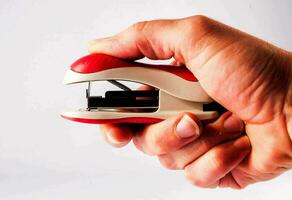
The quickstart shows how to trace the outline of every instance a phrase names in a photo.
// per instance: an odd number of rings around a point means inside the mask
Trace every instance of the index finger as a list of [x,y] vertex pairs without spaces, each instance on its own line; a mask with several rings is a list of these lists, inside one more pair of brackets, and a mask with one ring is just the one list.
[[[125,59],[139,59],[145,57],[152,59],[160,59],[160,60],[172,58],[172,57],[180,63],[185,63],[185,60],[189,51],[182,49],[189,45],[190,40],[195,41],[199,39],[206,32],[200,26],[194,27],[194,25],[199,24],[203,16],[195,16],[193,17],[185,18],[177,20],[158,20],[139,22],[131,26],[127,29],[118,34],[111,37],[97,39],[90,42],[88,49],[90,53],[102,53]],[[197,28],[196,35],[189,36],[186,34],[190,33],[193,28]],[[192,26],[189,26],[191,22]]]

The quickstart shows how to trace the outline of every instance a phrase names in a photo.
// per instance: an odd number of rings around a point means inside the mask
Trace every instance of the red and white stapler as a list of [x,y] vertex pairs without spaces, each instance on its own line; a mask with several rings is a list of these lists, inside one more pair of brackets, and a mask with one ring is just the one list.
[[[91,54],[81,58],[72,64],[65,77],[64,84],[71,84],[83,82],[88,82],[88,89],[86,90],[87,108],[80,109],[73,111],[62,112],[60,115],[66,119],[79,122],[96,124],[111,123],[155,123],[182,112],[187,112],[194,113],[199,119],[204,120],[216,118],[219,112],[223,112],[225,110],[208,96],[192,73],[185,67],[178,67],[163,65],[152,65],[135,62],[131,62],[103,54]],[[108,81],[117,86],[121,90],[107,91],[104,96],[90,96],[90,89],[91,83],[95,81]],[[127,81],[136,82],[154,87],[154,90],[132,90],[125,85],[119,82],[120,80]]]

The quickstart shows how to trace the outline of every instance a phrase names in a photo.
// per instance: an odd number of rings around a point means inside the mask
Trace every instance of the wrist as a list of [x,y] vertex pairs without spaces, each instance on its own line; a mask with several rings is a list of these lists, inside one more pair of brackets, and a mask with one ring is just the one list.
[[274,123],[275,127],[277,127],[276,129],[284,134],[285,141],[283,140],[278,144],[285,146],[284,150],[282,151],[283,155],[279,157],[285,158],[287,159],[281,159],[282,167],[286,169],[292,169],[292,53],[284,51],[280,52],[280,56],[282,60],[280,65],[278,65],[281,69],[278,74],[279,80],[278,84],[282,85],[283,90],[282,97],[282,103],[283,101],[281,114],[276,117]]
[[284,108],[284,112],[286,120],[286,125],[288,133],[290,137],[292,143],[292,53],[289,53],[289,60],[287,68],[288,68],[287,73],[289,78],[288,87]]

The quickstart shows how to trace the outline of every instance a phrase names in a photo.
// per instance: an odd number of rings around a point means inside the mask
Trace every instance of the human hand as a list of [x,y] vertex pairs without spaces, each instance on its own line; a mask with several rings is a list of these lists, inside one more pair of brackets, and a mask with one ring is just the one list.
[[[126,30],[112,37],[94,40],[90,43],[89,51],[103,53],[126,59],[138,59],[145,56],[151,59],[168,59],[173,57],[178,64],[186,66],[195,75],[206,92],[215,100],[233,113],[230,127],[224,129],[224,124],[227,120],[226,114],[222,115],[217,121],[203,127],[195,117],[189,114],[185,114],[171,118],[159,123],[141,127],[121,125],[105,125],[101,127],[108,141],[115,146],[122,146],[129,142],[132,138],[136,146],[141,150],[149,154],[158,155],[163,164],[169,168],[184,169],[188,179],[194,184],[203,187],[225,186],[236,188],[242,188],[254,182],[268,180],[292,168],[292,83],[292,58],[291,53],[278,48],[254,37],[203,16],[195,16],[177,20],[159,20],[137,23]],[[181,139],[178,135],[176,127],[182,117],[186,115],[190,117],[184,125],[183,133],[189,137]],[[245,122],[245,131],[249,139],[245,136],[240,136],[241,128],[239,122],[234,115]],[[226,134],[231,127],[236,127],[232,134]],[[251,145],[251,152],[247,155],[250,141]],[[207,139],[209,134],[214,136]]]

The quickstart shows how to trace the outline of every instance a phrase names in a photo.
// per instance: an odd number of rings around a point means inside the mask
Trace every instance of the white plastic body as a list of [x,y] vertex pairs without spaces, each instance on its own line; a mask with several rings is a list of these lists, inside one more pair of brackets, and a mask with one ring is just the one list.
[[164,119],[182,112],[189,112],[195,114],[198,118],[202,120],[215,118],[217,115],[216,111],[203,112],[203,103],[211,102],[212,100],[200,86],[199,82],[189,81],[168,72],[153,68],[137,67],[132,67],[115,68],[93,73],[85,74],[77,73],[69,69],[64,80],[64,84],[69,84],[92,81],[105,80],[123,80],[137,82],[149,85],[159,89],[159,108],[154,112],[138,112],[116,111],[118,112],[99,110],[91,110],[81,109],[73,111],[66,111],[61,113],[61,115],[70,118],[93,119],[116,119],[132,117],[149,117],[153,118]]
[[120,111],[116,112],[110,111],[101,111],[97,110],[87,111],[86,109],[71,111],[62,112],[61,115],[70,118],[94,119],[116,119],[132,117],[148,117],[152,118],[165,119],[183,112],[187,112],[195,114],[200,120],[211,119],[217,117],[217,112],[215,111],[204,112],[202,103],[195,102],[179,99],[168,94],[161,90],[159,92],[159,107],[157,111],[153,112],[134,112]]
[[138,67],[129,67],[115,68],[93,73],[85,74],[77,73],[71,70],[68,70],[65,76],[64,80],[64,84],[70,84],[84,82],[88,81],[109,80],[123,80],[137,82],[149,85],[164,91],[169,94],[178,98],[198,102],[211,102],[212,100],[202,88],[199,82],[195,81],[188,81],[176,75],[159,69],[142,67],[136,66]]

